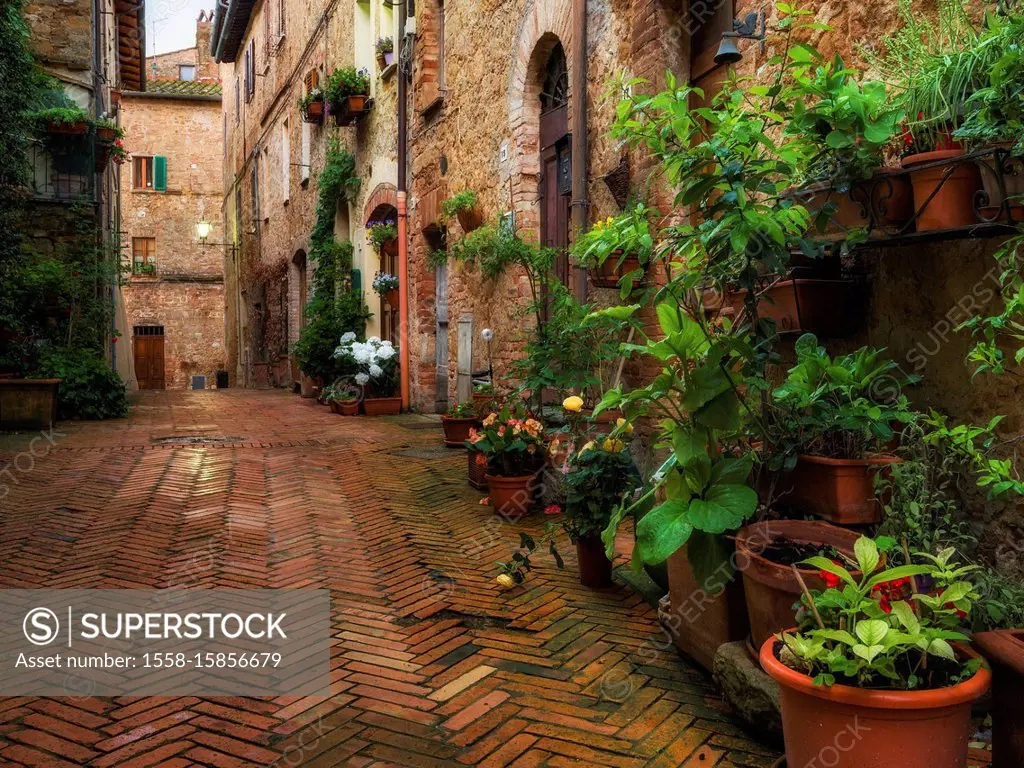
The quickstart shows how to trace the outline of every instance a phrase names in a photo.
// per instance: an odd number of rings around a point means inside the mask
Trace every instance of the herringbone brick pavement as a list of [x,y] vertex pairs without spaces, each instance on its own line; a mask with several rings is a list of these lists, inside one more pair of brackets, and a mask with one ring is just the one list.
[[339,417],[310,401],[278,392],[141,393],[129,419],[114,422],[63,424],[26,459],[31,434],[0,437],[0,468],[22,459],[0,481],[8,491],[0,500],[0,588],[320,587],[332,590],[332,696],[328,698],[0,698],[0,766],[125,768],[207,766],[408,767],[476,766],[765,767],[776,761],[773,751],[750,740],[734,725],[709,680],[677,657],[667,644],[647,603],[623,587],[596,592],[579,587],[572,555],[564,573],[543,556],[523,589],[504,594],[495,589],[496,561],[507,558],[521,528],[538,533],[545,519],[503,524],[465,483],[465,454],[442,448],[439,429],[417,416],[394,420]]

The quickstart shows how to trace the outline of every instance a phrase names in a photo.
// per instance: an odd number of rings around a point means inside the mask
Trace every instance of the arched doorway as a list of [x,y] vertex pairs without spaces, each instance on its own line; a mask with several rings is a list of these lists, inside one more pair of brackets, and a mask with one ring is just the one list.
[[554,272],[563,284],[569,284],[569,265],[566,253],[570,240],[572,182],[571,135],[569,131],[569,74],[564,50],[560,42],[556,42],[540,74],[540,173],[539,186],[540,216],[540,241],[545,246],[559,250],[561,255],[555,261]]
[[[399,344],[399,305],[392,306],[384,296],[378,296],[377,301],[377,310],[380,321],[379,331],[381,339],[389,339],[395,344]],[[383,246],[379,254],[379,271],[397,276],[399,271],[398,264],[398,242],[396,238]],[[366,224],[367,229],[375,222],[384,222],[397,223],[397,208],[389,202],[380,202],[368,213]],[[365,289],[372,291],[371,285],[374,275],[365,275]],[[407,290],[407,286],[399,286],[400,291]]]

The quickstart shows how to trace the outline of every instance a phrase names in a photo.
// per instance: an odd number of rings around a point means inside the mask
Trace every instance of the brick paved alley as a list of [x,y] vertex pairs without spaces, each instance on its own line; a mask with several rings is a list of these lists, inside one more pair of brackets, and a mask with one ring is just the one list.
[[[417,415],[390,420],[336,417],[323,407],[284,392],[142,392],[128,419],[102,423],[62,423],[49,454],[20,464],[1,503],[0,586],[10,588],[329,587],[333,602],[332,697],[233,698],[0,699],[0,766],[166,767],[287,765],[319,768],[338,766],[770,766],[777,757],[738,731],[710,681],[662,645],[654,609],[630,590],[589,591],[579,586],[573,557],[561,573],[545,555],[523,589],[503,594],[495,589],[496,561],[507,558],[520,526],[538,532],[545,520],[502,526],[467,483],[465,453],[443,448],[437,424]],[[3,467],[28,448],[28,435],[0,437]]]

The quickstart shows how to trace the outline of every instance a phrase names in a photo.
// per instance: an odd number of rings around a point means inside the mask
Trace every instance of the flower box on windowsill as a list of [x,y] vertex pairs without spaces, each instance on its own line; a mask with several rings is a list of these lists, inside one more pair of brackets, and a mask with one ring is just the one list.
[[362,119],[364,115],[368,113],[371,107],[369,97],[365,95],[351,95],[344,98],[340,103],[331,105],[331,111],[338,126],[350,126]]

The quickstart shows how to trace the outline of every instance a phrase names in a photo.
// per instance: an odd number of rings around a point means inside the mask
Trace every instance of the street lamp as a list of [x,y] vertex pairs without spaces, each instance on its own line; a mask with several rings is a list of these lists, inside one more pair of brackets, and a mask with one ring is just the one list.
[[210,234],[212,230],[212,224],[204,220],[200,220],[196,225],[196,233],[200,241],[204,244],[207,238]]

